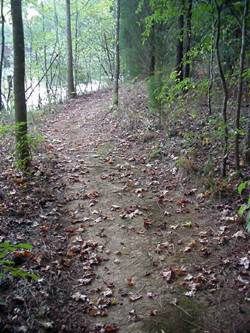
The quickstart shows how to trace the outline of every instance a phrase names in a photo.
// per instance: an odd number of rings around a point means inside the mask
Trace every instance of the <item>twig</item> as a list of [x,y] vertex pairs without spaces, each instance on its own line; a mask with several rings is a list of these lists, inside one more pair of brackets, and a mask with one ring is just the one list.
[[[50,64],[43,76],[41,78],[34,87],[29,95],[26,99],[26,101],[30,98],[34,91],[39,85],[44,78],[47,74],[50,69],[57,58],[58,58],[59,54],[57,54]],[[29,88],[25,91],[27,92],[29,89]]]

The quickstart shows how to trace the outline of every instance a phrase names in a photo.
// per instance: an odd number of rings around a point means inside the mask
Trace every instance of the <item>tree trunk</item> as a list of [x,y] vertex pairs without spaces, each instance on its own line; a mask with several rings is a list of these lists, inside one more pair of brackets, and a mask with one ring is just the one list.
[[184,27],[184,23],[183,6],[181,9],[181,14],[179,15],[178,22],[178,29],[179,31],[176,49],[176,67],[177,79],[180,81],[184,80],[183,79],[183,47]]
[[151,36],[150,41],[151,39],[151,51],[150,60],[149,75],[152,76],[155,74],[156,60],[156,52],[155,45],[156,47],[155,38],[155,24],[153,24],[152,29]]
[[248,9],[249,4],[249,0],[245,0],[243,16],[242,17],[241,39],[240,63],[238,87],[237,105],[236,114],[236,121],[235,128],[236,126],[235,145],[235,166],[237,171],[241,170],[240,169],[240,154],[239,150],[240,140],[240,118],[241,114],[242,92],[243,75],[244,67],[245,54],[246,44],[246,20]]
[[115,51],[115,68],[114,83],[114,87],[113,106],[117,107],[119,103],[119,87],[120,67],[120,37],[119,39],[120,31],[120,0],[116,0],[116,32]]
[[25,94],[25,59],[24,36],[23,28],[22,11],[22,0],[11,0],[11,13],[13,25],[13,38],[14,60],[14,98],[15,110],[16,132],[16,147],[18,163],[24,170],[28,168],[30,160],[30,153],[28,144],[27,133],[27,116]]
[[4,29],[5,25],[5,20],[3,12],[3,4],[4,0],[1,0],[1,35],[2,39],[1,50],[0,69],[0,112],[4,107],[2,97],[2,78],[3,68],[4,60],[5,42],[5,33]]
[[[108,41],[106,33],[104,32],[103,36],[104,44],[103,48],[105,53],[106,53],[109,70],[109,73],[105,74],[109,77],[110,77],[110,81],[113,82],[114,80],[114,62],[112,60],[112,54],[108,44]],[[101,65],[101,62],[100,63]],[[105,73],[105,70],[104,71]]]
[[192,0],[188,0],[188,5],[186,17],[186,47],[185,54],[187,55],[185,67],[184,72],[184,76],[185,78],[189,78],[190,76],[190,63],[188,54],[190,50],[191,46],[192,28]]
[[74,85],[73,63],[73,59],[72,42],[71,23],[71,15],[70,0],[66,0],[66,8],[67,32],[67,48],[68,54],[67,61],[68,59],[67,68],[67,75],[68,93],[68,97],[70,97],[72,98],[76,96],[76,93]]
[[[46,88],[47,98],[50,103],[50,96],[49,85],[48,72],[47,67],[48,69],[47,62],[47,47],[46,38],[44,38],[43,43],[44,41],[43,48],[43,56],[44,66],[45,80],[45,81]],[[45,37],[46,34],[45,27],[45,16],[44,5],[42,1],[41,5],[42,7],[42,31]]]
[[76,5],[75,24],[75,37],[74,54],[74,67],[75,83],[76,87],[78,84],[78,77],[79,67],[78,69],[79,62],[78,39],[79,32],[78,30],[79,16],[78,3],[76,0],[75,7]]
[[224,149],[222,163],[222,176],[225,177],[227,172],[228,149],[228,135],[229,137],[228,130],[227,110],[228,98],[228,90],[226,81],[222,65],[220,50],[220,46],[221,24],[221,15],[222,7],[218,5],[218,4],[217,0],[215,0],[215,3],[217,11],[217,30],[216,43],[215,47],[216,51],[218,65],[220,77],[222,85],[224,97],[223,99],[222,112],[223,121],[224,133]]
[[246,164],[249,165],[250,165],[250,116],[248,119],[247,137],[246,138],[246,147],[245,156]]
[[209,114],[211,117],[212,113],[212,97],[211,95],[213,87],[214,81],[214,60],[215,36],[215,24],[213,19],[212,28],[212,42],[210,54],[209,66],[208,70],[209,74],[209,78],[208,95],[208,108]]

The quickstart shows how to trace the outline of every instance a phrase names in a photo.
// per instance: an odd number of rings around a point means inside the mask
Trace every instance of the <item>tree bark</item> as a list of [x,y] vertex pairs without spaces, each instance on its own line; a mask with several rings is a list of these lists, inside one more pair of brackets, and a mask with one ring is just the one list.
[[228,130],[227,109],[228,99],[228,90],[224,72],[222,66],[221,55],[220,50],[220,46],[221,24],[221,16],[222,6],[219,6],[217,0],[215,0],[215,2],[217,13],[217,33],[215,46],[217,58],[218,67],[224,95],[222,107],[223,126],[224,128],[224,149],[222,163],[222,176],[225,177],[227,172],[228,149],[228,139],[229,135]]
[[24,35],[23,29],[22,10],[22,0],[11,0],[11,13],[13,25],[13,38],[14,60],[14,97],[15,111],[16,133],[16,143],[17,159],[19,166],[25,170],[28,168],[30,161],[30,154],[27,136],[27,114],[25,96],[25,58]]
[[246,138],[246,147],[245,156],[246,164],[249,165],[250,165],[250,116],[248,119],[247,137]]
[[79,43],[78,39],[79,35],[79,17],[80,13],[78,7],[78,0],[76,0],[75,3],[75,19],[74,24],[75,28],[74,45],[74,76],[75,86],[77,87],[79,82],[78,77],[79,69]]
[[245,0],[244,5],[244,10],[242,18],[241,39],[240,63],[239,65],[240,69],[239,70],[238,91],[237,100],[236,119],[236,123],[235,125],[236,129],[235,142],[235,167],[238,172],[240,169],[240,153],[239,149],[240,141],[240,118],[241,114],[242,92],[243,76],[244,66],[245,57],[246,41],[246,19],[248,11],[249,1],[250,0]]
[[68,97],[70,97],[72,98],[76,96],[76,93],[74,85],[73,63],[73,59],[72,42],[71,23],[71,11],[70,0],[66,0],[66,10],[67,30],[66,28],[67,36],[67,48],[68,54],[67,61],[68,59],[67,68],[67,75],[68,93]]
[[212,42],[210,54],[209,66],[208,70],[209,74],[209,78],[208,95],[208,106],[209,116],[213,115],[212,114],[212,92],[214,81],[214,60],[215,36],[215,23],[213,19],[212,28]]
[[5,42],[5,30],[4,32],[5,24],[5,18],[3,12],[3,4],[4,0],[1,0],[1,35],[2,39],[1,50],[0,69],[0,112],[4,107],[2,97],[2,77],[4,61]]
[[188,5],[186,17],[186,46],[185,55],[187,55],[186,62],[184,70],[184,76],[185,78],[189,78],[190,76],[190,67],[191,65],[189,59],[188,54],[191,48],[192,32],[192,0],[188,0]]
[[116,32],[115,51],[115,66],[114,85],[113,105],[114,106],[116,106],[117,107],[119,103],[119,88],[120,68],[120,22],[120,0],[116,0]]
[[155,45],[156,47],[155,38],[155,25],[154,23],[152,27],[151,38],[151,50],[150,61],[150,65],[149,72],[150,76],[153,76],[155,74],[156,60],[156,50]]
[[183,43],[184,37],[184,22],[183,7],[182,5],[181,12],[181,13],[178,18],[178,30],[179,30],[176,48],[176,67],[177,79],[180,81],[184,80],[183,79],[183,51],[184,47]]

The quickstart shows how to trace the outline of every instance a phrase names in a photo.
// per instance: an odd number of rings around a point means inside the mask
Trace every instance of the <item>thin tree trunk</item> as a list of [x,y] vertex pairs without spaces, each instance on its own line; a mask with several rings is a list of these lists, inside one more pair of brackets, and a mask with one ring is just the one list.
[[151,50],[150,61],[150,65],[149,72],[150,76],[154,76],[155,73],[156,61],[155,42],[155,25],[154,23],[152,27],[151,40]]
[[8,91],[6,101],[7,110],[9,110],[10,106],[10,101],[12,93],[13,83],[13,77],[10,75],[8,75],[7,78],[8,87]]
[[4,60],[5,42],[5,30],[4,32],[5,24],[5,20],[3,12],[3,6],[4,0],[1,0],[1,35],[2,39],[1,50],[0,69],[0,111],[3,109],[4,105],[3,106],[2,93],[2,78],[3,68]]
[[[47,96],[47,97],[50,102],[49,80],[48,78],[47,61],[47,49],[46,38],[44,38],[43,52],[44,68],[44,73],[46,73],[45,77],[45,81]],[[42,30],[45,37],[46,32],[45,29],[45,22],[44,5],[42,1]]]
[[219,6],[217,0],[215,0],[215,3],[217,11],[217,31],[216,42],[215,46],[220,77],[222,85],[224,95],[222,107],[222,112],[224,131],[224,149],[222,163],[222,176],[225,177],[227,172],[227,168],[228,152],[229,154],[228,147],[228,135],[229,137],[228,130],[227,110],[228,98],[228,90],[226,81],[222,65],[220,50],[220,46],[221,24],[221,14],[222,6]]
[[[183,52],[184,44],[183,46],[184,28],[184,16],[182,12],[180,13],[178,20],[178,26],[179,34],[177,38],[176,55],[176,67],[177,79],[180,81],[184,80],[183,79]],[[183,8],[181,8],[181,11],[183,11]]]
[[16,142],[17,158],[20,165],[23,169],[27,169],[29,165],[30,159],[30,154],[27,137],[27,114],[25,96],[25,58],[24,35],[23,29],[22,10],[22,0],[11,0],[11,13],[13,25],[13,38],[14,60],[14,96],[15,110],[16,132]]
[[[31,86],[30,88],[32,88],[32,89],[27,98],[26,99],[27,102],[29,99],[32,95],[36,89],[36,88],[40,86],[40,84],[43,80],[47,74],[48,72],[51,68],[58,57],[59,55],[57,54],[53,60],[52,60],[47,69],[47,70],[38,81],[34,87]],[[26,90],[26,94],[27,92],[29,90]]]
[[[186,17],[186,34],[187,32],[186,41],[186,47],[185,54],[188,55],[189,52],[191,47],[192,31],[192,0],[188,0],[188,5]],[[184,70],[184,76],[185,78],[189,78],[190,76],[190,67],[191,65],[189,60],[189,56],[187,56],[185,67]]]
[[115,81],[114,80],[114,70],[113,61],[110,59],[112,58],[111,51],[110,51],[107,38],[106,33],[103,34],[104,42],[104,47],[103,47],[105,52],[107,56],[108,65],[110,74],[106,76],[110,77],[111,82]]
[[238,86],[237,106],[236,113],[236,121],[235,128],[236,126],[235,145],[235,166],[237,171],[241,170],[240,169],[240,154],[239,150],[240,140],[240,118],[241,114],[242,92],[243,75],[244,67],[245,56],[246,42],[246,19],[248,11],[249,1],[250,0],[245,0],[244,6],[244,10],[242,18],[241,40],[240,62],[240,66]]
[[120,0],[116,0],[116,32],[115,51],[115,66],[114,85],[114,91],[113,102],[113,106],[118,106],[119,102],[119,87],[120,67],[120,37],[119,39],[120,31]]
[[75,23],[75,40],[74,55],[75,53],[74,60],[75,58],[74,65],[75,81],[75,85],[77,88],[78,84],[78,73],[79,69],[78,67],[79,63],[78,50],[78,38],[79,32],[78,32],[79,14],[78,6],[78,2],[77,0],[75,4],[76,8]]
[[74,84],[73,64],[73,59],[72,42],[71,23],[71,13],[70,0],[66,0],[66,8],[67,32],[67,48],[68,54],[67,61],[68,59],[67,68],[67,74],[68,93],[68,97],[74,98],[76,95]]
[[59,44],[59,31],[58,26],[59,28],[59,21],[57,11],[56,0],[53,0],[54,17],[54,19],[56,30],[56,44]]
[[211,95],[213,87],[214,81],[214,57],[215,39],[215,23],[213,20],[212,27],[212,42],[210,56],[208,72],[209,72],[209,77],[208,96],[208,108],[209,114],[211,117],[212,113],[212,97]]
[[[31,23],[30,26],[28,23],[29,34],[30,32],[29,41],[30,39],[29,52],[29,79],[31,88],[32,88],[33,82],[32,68],[33,56],[33,40],[32,27]],[[27,69],[26,72],[27,74]]]
[[248,165],[250,165],[250,117],[248,118],[248,122],[247,126],[248,124],[247,132],[246,145],[245,158],[247,166]]

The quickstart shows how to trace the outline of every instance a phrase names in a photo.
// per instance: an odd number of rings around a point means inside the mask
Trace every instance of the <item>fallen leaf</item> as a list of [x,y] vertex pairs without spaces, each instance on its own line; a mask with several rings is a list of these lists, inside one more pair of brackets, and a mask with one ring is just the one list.
[[127,283],[129,287],[133,287],[135,284],[134,278],[133,277],[129,277],[127,280]]
[[178,224],[176,225],[170,225],[170,229],[176,230],[179,226]]
[[195,248],[197,243],[195,242],[197,241],[193,240],[184,248],[184,252],[189,252],[194,248]]
[[88,299],[87,296],[80,293],[81,292],[77,292],[71,296],[72,299],[76,301],[81,301],[85,302],[89,300]]
[[248,285],[250,282],[242,277],[240,274],[237,278],[237,280],[241,283],[245,285]]
[[192,226],[192,222],[190,221],[188,221],[184,223],[183,222],[182,226],[187,228],[191,228]]
[[104,327],[104,333],[117,333],[119,331],[119,327],[117,325],[113,324],[106,324]]
[[173,282],[173,281],[175,277],[175,272],[171,269],[167,270],[164,270],[161,274],[165,280],[169,283]]
[[117,205],[112,205],[111,207],[111,211],[115,211],[120,209],[121,207]]
[[144,296],[130,293],[129,296],[129,300],[132,302],[134,302],[142,298]]
[[113,294],[112,290],[109,288],[107,289],[103,292],[102,293],[103,296],[106,297],[111,297]]
[[158,310],[154,309],[152,310],[151,310],[149,315],[152,316],[156,316],[158,314]]
[[147,219],[144,219],[144,227],[145,229],[149,229],[151,227],[152,223],[152,221]]
[[234,236],[231,237],[236,238],[238,238],[236,239],[241,238],[246,239],[246,237],[245,233],[241,230],[239,231],[232,235]]
[[244,266],[245,269],[248,270],[250,265],[250,261],[249,261],[248,257],[242,257],[241,259],[240,257],[239,264],[239,265]]

